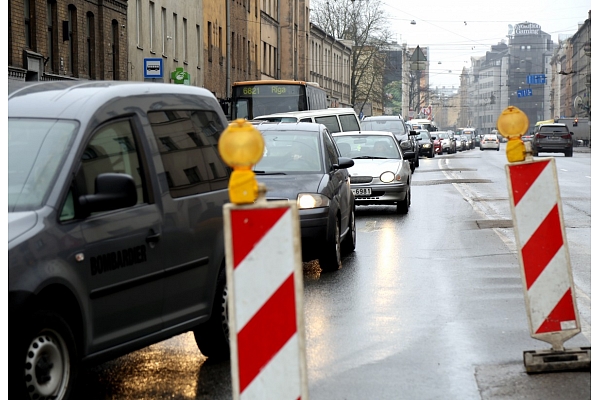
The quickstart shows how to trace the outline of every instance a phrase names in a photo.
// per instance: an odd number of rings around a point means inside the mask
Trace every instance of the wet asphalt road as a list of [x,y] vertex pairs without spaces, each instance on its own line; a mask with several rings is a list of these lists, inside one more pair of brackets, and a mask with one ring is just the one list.
[[[504,168],[506,160],[503,147],[500,152],[474,150],[422,160],[413,177],[412,205],[408,215],[397,215],[393,207],[357,207],[357,250],[343,260],[343,268],[335,273],[320,274],[314,263],[305,265],[304,295],[309,394],[313,399],[591,399],[591,376],[589,372],[570,372],[527,376],[523,366],[523,351],[547,349],[549,345],[530,338],[517,256],[515,252]],[[197,350],[192,333],[187,333],[81,372],[81,394],[90,399],[231,399],[230,363],[210,364]],[[566,343],[567,348],[591,345],[591,153],[576,152],[573,158],[556,157],[565,223],[583,332]]]

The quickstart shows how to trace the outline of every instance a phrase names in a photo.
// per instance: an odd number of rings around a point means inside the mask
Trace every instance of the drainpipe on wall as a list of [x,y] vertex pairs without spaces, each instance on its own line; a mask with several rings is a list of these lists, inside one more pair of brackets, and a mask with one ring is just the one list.
[[[226,39],[226,89],[225,93],[228,100],[231,98],[231,28],[230,5],[230,1],[226,1],[226,30],[227,34]],[[230,108],[234,105],[230,104]],[[233,110],[229,110],[231,114]]]

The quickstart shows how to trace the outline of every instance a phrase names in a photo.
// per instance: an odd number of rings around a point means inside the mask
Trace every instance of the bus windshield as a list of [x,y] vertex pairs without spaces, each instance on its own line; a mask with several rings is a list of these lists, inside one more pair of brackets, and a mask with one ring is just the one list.
[[297,83],[291,82],[279,83],[272,81],[270,82],[239,82],[234,84],[232,94],[232,119],[243,118],[250,120],[262,115],[286,112],[301,111],[315,109],[323,109],[327,107],[326,98],[326,92],[322,89],[317,87],[313,87],[307,83],[298,81]]

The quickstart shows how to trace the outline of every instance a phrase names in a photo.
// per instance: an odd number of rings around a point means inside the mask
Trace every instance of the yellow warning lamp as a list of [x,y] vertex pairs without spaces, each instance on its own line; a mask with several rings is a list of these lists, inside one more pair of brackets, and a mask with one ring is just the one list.
[[240,204],[245,204],[252,203],[257,199],[259,187],[254,172],[250,169],[263,157],[264,145],[264,139],[258,130],[250,123],[243,119],[235,119],[223,132],[218,142],[218,150],[225,163],[234,169],[231,175],[229,183],[229,195],[231,203]]
[[509,106],[502,112],[497,121],[497,126],[498,130],[502,136],[508,139],[506,150],[507,158],[509,162],[515,162],[524,161],[526,156],[526,150],[524,142],[520,139],[522,135],[526,133],[529,127],[529,121],[526,114],[516,107],[514,106]]

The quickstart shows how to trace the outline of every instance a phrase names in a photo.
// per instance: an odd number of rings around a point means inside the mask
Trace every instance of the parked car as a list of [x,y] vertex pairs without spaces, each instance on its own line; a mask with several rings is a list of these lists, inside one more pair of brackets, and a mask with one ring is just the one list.
[[482,151],[488,149],[496,150],[499,151],[500,145],[500,143],[497,135],[493,134],[486,134],[482,136],[480,143],[480,150]]
[[372,116],[370,117],[365,117],[361,122],[361,129],[367,131],[381,131],[392,132],[395,136],[399,143],[403,153],[407,151],[413,152],[417,155],[410,161],[412,171],[414,172],[415,168],[419,167],[419,162],[418,153],[419,149],[417,139],[413,136],[416,136],[416,132],[411,133],[410,129],[401,117],[397,116]]
[[408,213],[411,201],[411,190],[412,174],[408,159],[417,155],[411,151],[402,152],[397,141],[392,133],[377,131],[354,132],[337,133],[333,136],[343,156],[350,157],[355,161],[354,166],[349,167],[351,187],[355,195],[355,201],[357,205],[370,205],[375,204],[396,205],[397,212],[403,214]]
[[354,196],[350,187],[348,168],[355,164],[352,159],[340,156],[339,151],[325,125],[312,123],[266,123],[256,126],[264,138],[265,148],[263,157],[253,168],[259,182],[263,182],[267,186],[266,200],[289,200],[297,202],[299,211],[303,259],[307,261],[317,258],[322,269],[328,271],[340,269],[342,254],[354,251],[356,240],[356,232],[354,210]]
[[438,136],[440,139],[442,143],[442,152],[446,152],[447,154],[451,154],[456,153],[456,145],[454,137],[449,135],[451,134],[447,131],[438,131]]
[[566,124],[554,123],[552,124],[548,124],[540,125],[538,130],[532,142],[532,151],[534,156],[536,156],[542,152],[562,153],[567,157],[572,157],[573,153],[573,136]]
[[419,155],[422,155],[432,159],[435,155],[433,141],[430,134],[426,129],[416,131],[419,134],[416,137],[418,141],[419,149]]
[[441,154],[443,153],[442,148],[442,143],[440,139],[437,131],[435,131],[430,133],[433,143],[434,153],[437,154]]
[[72,395],[81,361],[92,363],[113,358],[191,330],[202,353],[212,359],[229,359],[229,334],[227,325],[225,259],[222,207],[228,202],[229,167],[221,160],[216,143],[228,122],[216,98],[208,90],[193,86],[125,81],[58,81],[32,83],[14,91],[9,82],[8,109],[8,288],[9,369],[11,398],[65,399]]
[[355,131],[360,130],[360,122],[353,108],[326,108],[328,109],[311,110],[273,114],[260,116],[253,119],[253,121],[286,122],[296,123],[297,122],[303,122],[322,123],[327,127],[330,133],[346,131]]

